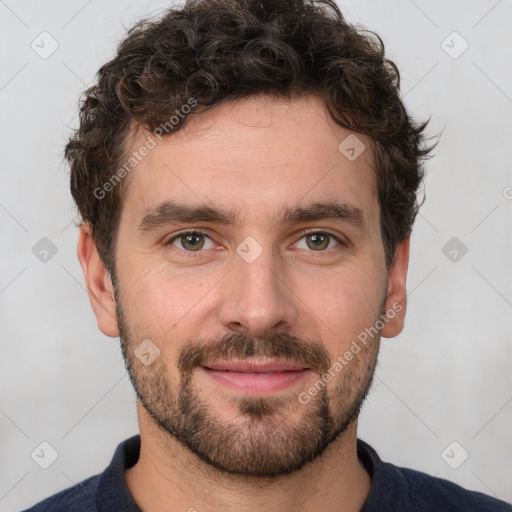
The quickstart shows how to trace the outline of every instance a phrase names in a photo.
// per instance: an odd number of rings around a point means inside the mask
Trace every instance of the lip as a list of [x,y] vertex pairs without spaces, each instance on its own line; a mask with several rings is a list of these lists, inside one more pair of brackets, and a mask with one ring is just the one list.
[[273,394],[284,391],[300,382],[309,374],[310,370],[302,365],[286,361],[270,361],[260,362],[243,360],[245,361],[232,361],[209,363],[202,366],[198,369],[209,378],[229,389],[248,395],[259,396]]
[[302,365],[286,361],[266,361],[262,362],[246,360],[240,361],[233,360],[235,361],[214,362],[203,365],[207,369],[219,371],[228,371],[254,373],[267,373],[293,371],[298,371],[306,369],[308,368]]

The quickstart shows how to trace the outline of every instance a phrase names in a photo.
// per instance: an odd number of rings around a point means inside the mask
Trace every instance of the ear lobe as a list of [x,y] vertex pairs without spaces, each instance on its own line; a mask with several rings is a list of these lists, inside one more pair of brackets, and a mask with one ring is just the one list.
[[91,228],[89,223],[83,223],[80,229],[77,250],[77,255],[83,271],[90,302],[97,319],[97,323],[100,330],[106,335],[112,337],[119,337],[119,332],[116,315],[116,307],[113,288],[110,276],[100,257],[93,239]]
[[387,315],[387,320],[382,330],[382,336],[389,338],[397,336],[403,330],[407,304],[406,280],[409,260],[410,234],[395,248],[395,259],[389,274],[387,295],[385,308]]

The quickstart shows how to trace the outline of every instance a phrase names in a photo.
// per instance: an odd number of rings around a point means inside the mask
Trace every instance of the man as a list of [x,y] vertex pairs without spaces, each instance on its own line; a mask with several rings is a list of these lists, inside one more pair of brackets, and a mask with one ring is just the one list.
[[418,207],[415,194],[423,178],[422,162],[431,149],[423,146],[425,124],[414,125],[399,97],[399,72],[385,56],[380,39],[348,25],[333,2],[201,0],[171,9],[159,20],[140,23],[128,33],[115,58],[100,69],[97,84],[85,93],[79,127],[65,150],[71,169],[71,191],[83,218],[77,251],[99,328],[106,336],[120,337],[123,354],[136,393],[140,434],[120,444],[107,470],[36,505],[30,511],[344,511],[512,511],[505,503],[415,471],[383,463],[372,448],[357,438],[357,417],[372,382],[381,336],[394,337],[402,331],[406,308],[406,286],[410,233]]

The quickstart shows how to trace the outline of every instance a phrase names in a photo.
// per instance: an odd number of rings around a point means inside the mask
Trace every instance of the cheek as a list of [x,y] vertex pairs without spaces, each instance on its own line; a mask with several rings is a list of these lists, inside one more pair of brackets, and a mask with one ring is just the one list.
[[[304,283],[301,287],[303,291],[298,296],[310,298],[304,301],[308,306],[306,313],[318,325],[327,348],[332,353],[338,354],[346,349],[357,335],[366,328],[374,324],[380,312],[381,303],[384,297],[385,287],[385,278],[377,270],[373,271],[367,267],[356,269],[347,267],[337,271],[330,271],[321,276],[317,275],[314,281],[314,286]],[[310,291],[305,296],[306,289]]]
[[167,269],[153,269],[138,272],[131,268],[131,275],[138,278],[132,278],[127,274],[124,281],[123,292],[123,305],[127,312],[130,323],[140,331],[157,339],[177,336],[183,326],[189,324],[195,309],[200,303],[205,294],[211,287],[204,279],[191,280],[190,275],[186,276],[171,272]]

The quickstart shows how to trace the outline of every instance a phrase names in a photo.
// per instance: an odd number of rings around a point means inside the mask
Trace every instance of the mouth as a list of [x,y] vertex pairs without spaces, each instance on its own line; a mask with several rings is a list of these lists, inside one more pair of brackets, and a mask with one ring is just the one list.
[[271,394],[283,391],[296,385],[310,373],[311,369],[302,364],[287,361],[246,359],[246,360],[235,360],[207,363],[199,368],[209,378],[229,389],[251,395]]

